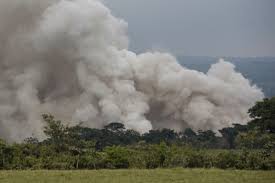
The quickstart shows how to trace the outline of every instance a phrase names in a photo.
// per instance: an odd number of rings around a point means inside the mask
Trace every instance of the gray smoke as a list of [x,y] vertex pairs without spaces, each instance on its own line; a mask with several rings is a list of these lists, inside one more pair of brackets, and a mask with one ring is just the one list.
[[255,86],[251,86],[249,81],[235,71],[232,64],[221,60],[212,66],[207,74],[185,68],[178,64],[175,58],[167,53],[146,53],[138,55],[128,50],[127,23],[111,15],[110,10],[97,0],[0,0],[0,136],[11,141],[19,141],[27,137],[32,136],[43,138],[42,131],[44,124],[41,118],[41,113],[50,113],[62,120],[67,124],[72,125],[82,121],[84,126],[99,128],[113,121],[123,122],[125,126],[143,133],[156,128],[171,128],[178,130],[188,127],[196,129],[210,129],[215,130],[231,125],[236,122],[244,124],[248,121],[247,109],[263,97],[263,93]]

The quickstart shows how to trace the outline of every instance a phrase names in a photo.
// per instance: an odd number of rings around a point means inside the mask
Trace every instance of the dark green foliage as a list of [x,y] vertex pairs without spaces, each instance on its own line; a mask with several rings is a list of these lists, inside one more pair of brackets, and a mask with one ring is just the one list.
[[263,132],[275,133],[275,97],[272,98],[268,99],[267,98],[262,101],[256,103],[256,105],[250,109],[249,110],[250,117],[254,119],[248,124],[250,128],[258,128]]
[[12,153],[13,151],[11,146],[7,145],[4,141],[0,139],[0,169],[9,169],[12,163],[14,156],[13,158],[13,153]]
[[47,143],[54,145],[56,151],[63,152],[61,151],[66,151],[67,149],[65,141],[69,140],[67,139],[68,127],[66,127],[62,124],[60,120],[55,120],[53,116],[51,115],[43,114],[42,116],[47,125],[44,127],[44,131],[45,135],[49,138],[44,142]]
[[237,137],[235,141],[236,146],[240,148],[257,149],[261,149],[266,147],[267,146],[275,147],[275,134],[264,133],[257,130],[251,130],[245,133],[240,133]]
[[132,146],[116,146],[106,147],[103,151],[99,152],[89,145],[85,145],[81,153],[77,154],[70,152],[56,152],[54,146],[40,143],[36,148],[35,152],[30,151],[33,147],[28,146],[31,144],[17,144],[1,146],[1,150],[5,148],[5,154],[1,153],[1,169],[58,169],[62,170],[83,169],[95,169],[108,168],[112,169],[123,168],[146,168],[150,169],[155,168],[171,168],[175,167],[194,168],[205,168],[240,169],[275,169],[275,153],[267,149],[257,150],[227,150],[195,149],[189,146],[171,145],[167,145],[166,143],[154,144],[139,144]]
[[116,133],[119,132],[123,132],[125,130],[125,126],[122,124],[117,122],[113,122],[109,124],[104,127],[106,130]]
[[114,146],[110,147],[107,147],[104,151],[106,154],[106,162],[107,168],[129,168],[129,163],[128,156],[129,152],[128,152],[127,148],[122,147],[118,146]]
[[149,145],[144,149],[144,157],[143,155],[145,162],[145,167],[149,169],[162,167],[166,167],[167,166],[166,162],[168,158],[170,153],[169,154],[169,149],[167,145],[164,142],[159,145]]
[[226,141],[229,149],[235,148],[235,144],[234,144],[236,136],[238,135],[238,131],[237,129],[232,127],[227,127],[229,128],[224,128],[221,130],[218,131],[221,133],[223,137]]
[[233,151],[224,151],[226,152],[222,152],[217,155],[215,165],[218,168],[226,169],[229,168],[238,168],[235,166],[238,166],[239,161],[241,161],[239,157],[238,158],[238,153]]
[[149,133],[145,133],[142,138],[145,142],[153,144],[159,144],[161,142],[171,143],[177,141],[177,140],[179,137],[177,133],[173,130],[167,129],[164,129],[160,130],[150,130]]
[[246,125],[234,124],[233,127],[224,128],[219,131],[222,136],[220,137],[210,130],[196,132],[189,128],[179,133],[169,129],[152,130],[142,135],[135,131],[125,129],[124,125],[116,122],[108,124],[102,129],[92,129],[79,125],[70,127],[63,125],[61,121],[55,120],[53,116],[49,115],[42,115],[46,124],[44,131],[47,138],[40,142],[36,139],[31,137],[26,139],[21,144],[8,144],[0,139],[0,169],[62,169],[66,170],[71,169],[95,169],[108,168],[112,169],[127,168],[169,168],[173,167],[196,168],[211,168],[213,167],[225,169],[245,169],[264,170],[275,169],[275,151],[274,114],[274,98],[259,102],[253,107],[249,111],[252,120]]
[[204,131],[200,131],[202,130],[198,131],[198,137],[197,135],[198,140],[201,144],[201,147],[208,148],[214,148],[218,146],[218,138],[216,137],[214,132],[210,130]]

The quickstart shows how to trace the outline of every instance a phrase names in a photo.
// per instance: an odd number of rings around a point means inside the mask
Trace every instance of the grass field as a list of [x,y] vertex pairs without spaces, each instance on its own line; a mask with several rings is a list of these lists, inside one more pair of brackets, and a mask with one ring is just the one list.
[[275,171],[254,171],[222,170],[212,169],[208,170],[200,169],[158,169],[154,170],[105,170],[91,171],[87,170],[79,171],[43,171],[45,170],[37,171],[0,171],[0,183],[44,183],[48,182],[61,183],[95,183],[99,182],[106,183],[167,183],[171,182],[182,183],[275,183]]

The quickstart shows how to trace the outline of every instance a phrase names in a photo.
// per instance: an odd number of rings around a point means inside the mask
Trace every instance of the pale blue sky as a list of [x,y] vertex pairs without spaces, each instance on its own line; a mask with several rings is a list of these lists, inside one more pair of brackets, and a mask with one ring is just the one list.
[[275,56],[275,0],[104,0],[106,5],[112,10],[113,14],[126,20],[129,25],[130,48],[137,52],[141,52],[152,49],[168,51],[178,55],[207,56],[241,56],[245,57],[250,56]]

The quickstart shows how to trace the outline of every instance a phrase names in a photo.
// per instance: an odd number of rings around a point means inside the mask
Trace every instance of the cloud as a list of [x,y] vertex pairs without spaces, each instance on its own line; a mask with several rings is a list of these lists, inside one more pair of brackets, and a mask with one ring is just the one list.
[[84,126],[100,128],[109,123],[115,121],[123,122],[126,127],[136,130],[142,133],[154,128],[170,128],[181,130],[186,127],[191,127],[195,129],[209,129],[216,130],[237,122],[244,123],[248,120],[247,109],[263,97],[261,90],[252,85],[239,73],[235,72],[233,65],[222,60],[211,67],[207,74],[188,69],[181,66],[173,56],[168,53],[151,52],[140,54],[136,54],[128,50],[127,23],[113,16],[108,8],[99,1],[95,0],[80,0],[76,1],[62,0],[31,0],[19,1],[2,0],[0,4],[1,19],[0,34],[1,46],[0,69],[0,135],[6,139],[13,141],[19,141],[30,136],[35,136],[43,140],[44,136],[42,132],[44,124],[40,117],[42,113],[50,113],[63,120],[65,124],[73,125],[82,120]]

